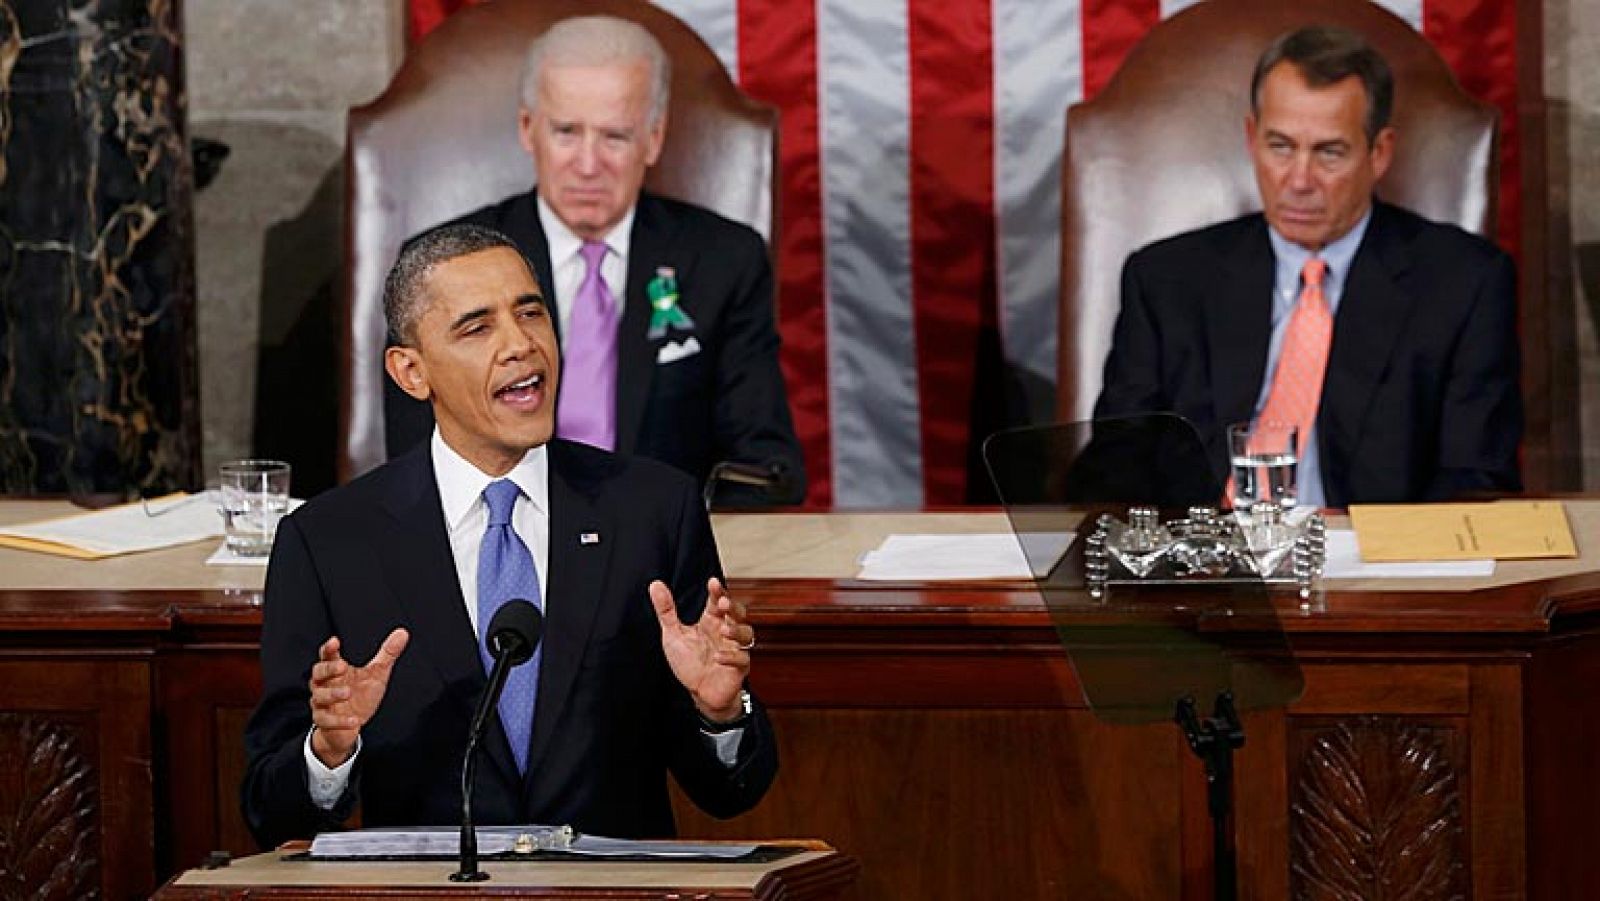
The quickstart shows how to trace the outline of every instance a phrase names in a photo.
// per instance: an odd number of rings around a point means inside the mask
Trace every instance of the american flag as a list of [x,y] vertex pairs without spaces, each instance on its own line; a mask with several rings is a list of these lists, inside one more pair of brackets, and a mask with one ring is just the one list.
[[[1197,0],[659,0],[700,34],[746,93],[777,107],[781,114],[780,328],[789,394],[810,478],[809,505],[846,507],[911,507],[960,503],[967,498],[972,432],[1016,414],[997,415],[1004,391],[984,379],[986,352],[1027,384],[1055,383],[1059,255],[1059,178],[1065,110],[1103,87],[1145,30]],[[1419,30],[1438,48],[1467,92],[1497,107],[1502,117],[1499,242],[1515,249],[1520,211],[1517,117],[1516,9],[1513,0],[1375,0]],[[414,40],[471,0],[410,0],[410,30]]]

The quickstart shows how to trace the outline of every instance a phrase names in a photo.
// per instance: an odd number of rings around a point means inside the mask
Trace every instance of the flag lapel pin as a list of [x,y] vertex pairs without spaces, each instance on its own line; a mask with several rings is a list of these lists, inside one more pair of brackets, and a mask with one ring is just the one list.
[[598,532],[587,531],[580,533],[580,545],[596,545],[600,543],[600,536]]

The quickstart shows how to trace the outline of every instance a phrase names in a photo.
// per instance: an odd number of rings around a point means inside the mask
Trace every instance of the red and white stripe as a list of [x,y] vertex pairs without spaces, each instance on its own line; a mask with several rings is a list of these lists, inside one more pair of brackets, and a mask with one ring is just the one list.
[[[966,495],[967,460],[974,410],[1003,402],[999,396],[976,396],[977,363],[984,335],[998,333],[1006,363],[1035,382],[1054,383],[1059,260],[1059,169],[1065,109],[1103,87],[1129,50],[1152,25],[1197,0],[1085,0],[1076,4],[1005,0],[657,0],[701,33],[746,92],[781,110],[780,331],[791,402],[806,457],[813,505],[900,507],[960,503]],[[1376,0],[1434,41],[1469,93],[1495,104],[1502,113],[1500,239],[1507,248],[1516,248],[1520,208],[1516,121],[1515,5],[1512,0]],[[413,37],[422,34],[467,0],[411,0]]]

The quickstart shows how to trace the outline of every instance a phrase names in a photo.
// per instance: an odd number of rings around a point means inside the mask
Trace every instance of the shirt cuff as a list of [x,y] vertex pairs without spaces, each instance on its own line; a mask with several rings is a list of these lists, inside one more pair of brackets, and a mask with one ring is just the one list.
[[717,733],[701,732],[702,736],[711,746],[719,761],[724,767],[732,769],[737,763],[739,745],[745,730],[744,726]]
[[312,750],[311,739],[315,729],[314,725],[305,737],[303,752],[307,767],[309,792],[313,803],[320,809],[326,811],[331,810],[343,795],[348,785],[351,769],[362,747],[362,739],[358,736],[355,749],[347,760],[336,768],[330,769],[324,765]]

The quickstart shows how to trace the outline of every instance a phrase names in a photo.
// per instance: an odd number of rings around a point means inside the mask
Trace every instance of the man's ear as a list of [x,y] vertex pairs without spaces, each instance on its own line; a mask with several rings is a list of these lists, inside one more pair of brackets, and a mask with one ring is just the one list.
[[519,106],[518,117],[518,134],[519,142],[523,149],[529,156],[533,156],[535,152],[534,137],[534,130],[536,123],[533,115],[526,106]]
[[1375,180],[1381,180],[1392,162],[1395,143],[1395,130],[1391,125],[1382,129],[1374,139],[1371,151],[1371,159]]
[[431,387],[427,378],[426,368],[417,349],[404,346],[392,346],[386,349],[384,359],[386,371],[393,381],[408,395],[417,400],[427,402],[431,397]]
[[645,163],[647,167],[655,165],[659,158],[663,149],[666,130],[667,113],[664,111],[658,120],[649,127],[646,137],[645,158]]

